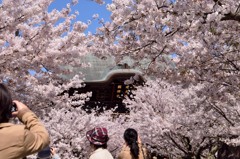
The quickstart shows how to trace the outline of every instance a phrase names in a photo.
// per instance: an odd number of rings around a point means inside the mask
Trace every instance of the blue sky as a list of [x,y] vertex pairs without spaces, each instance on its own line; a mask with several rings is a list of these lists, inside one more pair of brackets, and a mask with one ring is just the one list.
[[[111,13],[106,9],[106,5],[111,3],[113,1],[111,0],[105,0],[105,4],[101,5],[100,5],[95,2],[91,0],[79,0],[79,3],[72,7],[72,12],[78,11],[79,13],[76,20],[79,20],[85,22],[86,24],[88,20],[92,20],[92,22],[87,31],[92,31],[90,32],[94,33],[97,27],[100,26],[101,26],[98,22],[97,20],[93,20],[92,16],[95,14],[99,14],[99,19],[103,18],[105,22],[106,21],[110,21],[110,17]],[[71,0],[55,0],[49,7],[49,11],[53,10],[54,9],[60,10],[65,7],[67,3],[71,3]]]
[[[104,0],[105,2],[105,4],[101,5],[98,4],[92,0],[79,0],[79,3],[76,5],[72,7],[72,12],[78,11],[79,13],[79,14],[76,20],[79,20],[85,22],[86,24],[88,20],[92,20],[93,18],[91,17],[95,14],[99,14],[99,18],[103,18],[106,21],[110,21],[110,17],[111,13],[106,9],[106,5],[111,3],[113,1],[111,0]],[[55,0],[49,7],[49,11],[53,10],[54,9],[60,10],[65,7],[67,3],[71,3],[72,0]],[[94,33],[97,27],[102,25],[98,24],[98,22],[97,20],[93,20],[87,31],[90,31]],[[2,0],[0,0],[0,5],[2,2]]]

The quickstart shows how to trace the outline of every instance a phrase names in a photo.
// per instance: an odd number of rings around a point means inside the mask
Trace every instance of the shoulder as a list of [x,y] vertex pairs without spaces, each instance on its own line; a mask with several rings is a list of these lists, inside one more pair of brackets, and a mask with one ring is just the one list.
[[95,150],[91,156],[90,155],[90,159],[113,159],[113,157],[110,152],[106,149],[98,148],[100,149]]
[[12,124],[2,127],[1,126],[0,133],[0,146],[1,156],[0,158],[9,158],[7,157],[14,158],[19,158],[23,152],[23,145],[25,128],[24,125],[16,125]]
[[131,157],[130,150],[130,148],[129,147],[124,145],[122,148],[122,149],[118,155],[118,159],[127,159]]
[[21,147],[23,146],[26,139],[26,135],[28,135],[29,130],[24,126],[26,125],[15,125],[13,124],[6,127],[0,129],[0,137],[1,135],[0,141],[1,145],[6,146],[6,145],[10,146],[11,144],[16,146],[13,147]]
[[10,122],[7,126],[7,123],[5,126],[1,127],[0,136],[1,134],[1,139],[5,139],[7,138],[9,140],[14,138],[15,140],[17,136],[18,137],[23,137],[24,135],[25,130],[25,126],[24,125],[20,125],[10,124]]

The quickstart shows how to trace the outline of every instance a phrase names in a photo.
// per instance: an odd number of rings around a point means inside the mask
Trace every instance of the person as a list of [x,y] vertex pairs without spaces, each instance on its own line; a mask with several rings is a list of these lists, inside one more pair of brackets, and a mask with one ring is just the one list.
[[[20,102],[15,100],[13,102],[10,92],[4,84],[0,83],[0,157],[3,159],[16,159],[23,158],[31,154],[35,153],[39,151],[48,145],[50,141],[48,133],[46,129],[33,112],[24,104]],[[9,123],[10,117],[17,117],[24,124],[21,125]],[[17,110],[13,110],[14,107]]]
[[136,130],[131,128],[129,128],[125,130],[124,135],[125,144],[123,145],[122,149],[117,158],[118,159],[146,159],[148,158],[148,154],[146,149],[143,147],[139,136]]
[[37,158],[38,159],[60,159],[59,155],[57,154],[55,148],[47,146],[48,147],[46,147],[42,150],[39,152],[38,151]]
[[108,132],[106,128],[101,127],[97,127],[93,129],[88,131],[86,134],[86,136],[88,140],[90,143],[91,148],[93,149],[93,153],[91,154],[90,159],[113,159],[113,157],[109,151],[107,149],[107,143],[109,139],[108,134]]

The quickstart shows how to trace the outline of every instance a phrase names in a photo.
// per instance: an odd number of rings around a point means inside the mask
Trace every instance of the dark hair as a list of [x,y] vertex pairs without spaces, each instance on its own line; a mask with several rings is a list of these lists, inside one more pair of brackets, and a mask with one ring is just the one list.
[[4,84],[0,83],[0,123],[7,122],[8,122],[11,116],[11,112],[12,100],[11,94],[7,88]]
[[94,145],[93,143],[89,143],[92,144],[94,147],[94,149],[103,148],[103,149],[107,149],[107,143],[103,145]]
[[234,146],[225,144],[227,143],[221,142],[220,145],[220,147],[217,153],[217,159],[239,159],[240,157],[240,146]]
[[131,128],[129,128],[125,130],[124,135],[124,139],[129,147],[130,147],[130,151],[133,158],[138,159],[139,153],[139,148],[137,140],[138,142],[138,134],[136,130]]

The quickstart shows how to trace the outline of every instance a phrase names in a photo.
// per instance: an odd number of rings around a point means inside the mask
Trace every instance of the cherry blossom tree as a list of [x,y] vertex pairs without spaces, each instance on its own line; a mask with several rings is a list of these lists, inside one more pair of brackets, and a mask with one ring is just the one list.
[[[113,110],[107,110],[100,114],[93,113],[89,114],[85,112],[80,108],[75,108],[71,107],[71,104],[66,104],[71,102],[65,102],[65,107],[48,108],[49,111],[43,111],[43,120],[51,135],[52,143],[54,145],[59,149],[59,152],[63,158],[85,158],[89,157],[91,150],[88,142],[85,137],[86,131],[91,129],[96,126],[102,126],[108,129],[110,139],[108,143],[108,148],[115,157],[120,151],[124,141],[122,136],[126,128],[132,127],[136,129],[139,133],[143,143],[148,147],[150,153],[155,153],[174,158],[191,154],[192,156],[197,155],[197,151],[202,156],[201,148],[210,143],[201,140],[205,136],[209,142],[211,138],[221,134],[228,130],[226,127],[222,126],[217,129],[222,133],[218,133],[212,129],[216,128],[211,126],[211,121],[208,117],[214,113],[209,111],[209,115],[203,110],[199,111],[196,110],[198,106],[198,100],[200,101],[196,95],[195,91],[188,89],[183,89],[179,86],[171,86],[170,84],[158,81],[148,81],[145,87],[144,85],[135,91],[135,100],[127,99],[125,102],[131,111],[127,114],[113,114]],[[191,139],[191,143],[188,143],[193,147],[192,151],[187,149],[187,143],[181,141],[183,137]],[[206,119],[199,121],[199,118],[205,116],[202,114],[206,114]],[[205,122],[209,125],[206,129],[203,129]],[[220,122],[213,126],[219,126]],[[226,124],[223,120],[223,125]],[[63,98],[62,96],[58,98]]]
[[[24,100],[30,104],[28,105],[38,105],[41,101],[45,101],[45,97],[42,96],[38,96],[37,86],[44,85],[56,86],[70,82],[58,77],[62,74],[66,75],[73,70],[69,69],[61,69],[61,66],[71,65],[73,67],[77,65],[79,68],[82,64],[77,60],[86,53],[86,48],[88,41],[84,32],[88,26],[85,23],[78,21],[74,23],[72,22],[79,13],[71,13],[71,4],[67,4],[65,8],[60,11],[56,10],[48,11],[48,7],[52,1],[46,0],[33,1],[29,0],[22,1],[20,0],[13,0],[7,1],[3,0],[0,9],[0,59],[0,71],[1,81],[7,83],[12,90],[12,91],[19,99]],[[78,81],[79,85],[82,83],[82,80]],[[29,73],[30,69],[33,73]],[[49,96],[49,98],[53,98],[53,96]],[[33,107],[37,108],[38,106]]]
[[[143,143],[148,149],[150,153],[171,158],[179,158],[183,157],[194,158],[206,158],[214,154],[219,140],[235,145],[239,143],[239,114],[235,112],[239,111],[239,103],[236,99],[232,101],[233,106],[229,107],[225,107],[227,121],[223,118],[222,114],[211,108],[207,104],[203,103],[201,98],[198,97],[198,92],[203,86],[195,86],[182,89],[182,85],[174,85],[158,80],[148,80],[144,86],[140,86],[134,93],[134,99],[126,99],[125,102],[130,110],[129,114],[113,114],[112,109],[99,114],[89,114],[85,112],[80,108],[72,108],[70,102],[64,102],[65,107],[60,106],[53,108],[48,108],[43,111],[42,118],[51,135],[52,144],[58,148],[62,157],[67,158],[86,158],[90,155],[91,151],[89,144],[85,137],[86,131],[91,129],[96,126],[102,126],[108,128],[110,140],[109,139],[108,148],[113,155],[117,156],[124,141],[122,136],[126,128],[132,127],[138,131]],[[229,105],[222,102],[221,106]],[[62,96],[61,96],[59,101],[64,101]],[[228,121],[235,121],[233,125]],[[72,100],[67,98],[64,100]]]
[[239,42],[240,2],[236,0],[206,0],[208,1],[195,0],[174,1],[168,0],[114,0],[108,5],[108,9],[112,12],[111,19],[113,21],[104,23],[102,27],[98,29],[98,37],[95,41],[92,50],[101,57],[107,55],[102,53],[108,53],[115,57],[118,64],[126,56],[132,59],[132,67],[137,67],[148,75],[156,77],[160,77],[174,83],[181,81],[187,87],[189,84],[206,83],[201,94],[210,100],[221,100],[226,101],[229,93],[239,99],[239,71],[240,67],[239,60]]
[[[88,53],[86,48],[91,40],[91,35],[86,35],[84,32],[88,25],[79,21],[72,23],[78,13],[71,13],[71,5],[75,5],[78,1],[74,0],[72,4],[66,4],[66,7],[59,11],[55,9],[51,11],[47,10],[52,1],[46,0],[41,0],[37,1],[27,0],[23,1],[19,0],[2,0],[0,7],[0,81],[6,84],[13,94],[14,98],[26,103],[43,121],[47,121],[48,117],[48,112],[58,110],[59,114],[64,116],[62,112],[66,113],[72,109],[69,105],[74,104],[72,99],[78,99],[78,103],[81,104],[91,96],[90,92],[85,94],[77,95],[70,97],[62,92],[74,88],[84,87],[81,73],[71,78],[67,75],[73,73],[74,66],[81,67],[86,65],[79,61],[81,57]],[[49,129],[55,131],[53,124],[57,119],[57,115],[52,122],[45,122]],[[66,142],[70,143],[72,140],[66,141],[56,133],[54,135],[58,135],[58,140],[62,141],[62,145]],[[62,78],[62,75],[67,76],[67,79]],[[64,124],[69,124],[69,122]]]
[[[165,80],[172,84],[181,84],[183,88],[194,87],[199,88],[194,90],[199,100],[196,101],[193,99],[189,101],[197,102],[195,106],[184,104],[184,109],[188,108],[186,113],[183,109],[180,116],[174,116],[176,120],[183,120],[182,124],[190,126],[186,131],[182,129],[178,131],[180,136],[180,140],[174,131],[175,138],[169,136],[168,139],[177,142],[174,143],[183,154],[197,157],[198,153],[203,151],[203,149],[192,149],[197,148],[203,148],[199,141],[206,142],[206,136],[213,137],[221,136],[230,139],[229,135],[232,129],[238,129],[239,107],[240,100],[239,96],[240,88],[240,56],[239,52],[240,48],[239,42],[240,2],[236,0],[211,0],[203,1],[185,0],[181,1],[149,0],[114,0],[108,5],[108,9],[112,12],[111,17],[111,22],[103,23],[102,27],[98,28],[97,36],[91,51],[100,57],[104,57],[108,53],[115,57],[117,63],[125,62],[123,58],[127,57],[131,59],[131,67],[137,68],[144,72],[146,76],[159,80]],[[189,150],[183,148],[182,137],[186,137],[188,142]],[[200,122],[195,122],[187,117],[185,117],[188,113],[194,119],[204,119]],[[154,95],[149,93],[148,97],[135,103],[138,105],[150,98],[149,96]],[[155,108],[153,98],[148,104]],[[171,154],[173,152],[181,156],[180,152],[172,151],[165,151]],[[201,131],[205,126],[208,133]],[[232,144],[236,143],[238,139],[235,141],[227,141]],[[197,135],[190,137],[187,133]],[[196,124],[196,133],[194,126],[189,125]],[[141,95],[135,97],[141,99]],[[217,130],[218,127],[224,130]],[[148,92],[154,92],[154,88],[153,90]],[[218,131],[222,133],[218,135]],[[198,137],[198,141],[194,137]],[[191,145],[193,141],[195,145]]]
[[[236,99],[232,100],[232,106],[228,106],[229,102],[221,102],[220,106],[225,108],[216,110],[204,103],[202,99],[198,95],[198,90],[201,90],[201,85],[185,88],[183,89],[181,85],[174,85],[157,80],[153,81],[149,80],[146,85],[136,90],[134,100],[127,99],[125,102],[128,104],[131,109],[131,118],[138,122],[140,132],[143,133],[143,141],[150,146],[149,150],[158,154],[160,154],[168,158],[207,158],[212,155],[217,151],[217,145],[220,140],[229,143],[227,144],[239,145],[239,113],[239,103]],[[226,114],[226,118],[222,117]],[[223,114],[219,113],[221,110]]]

